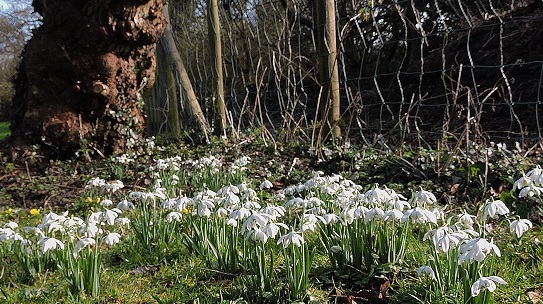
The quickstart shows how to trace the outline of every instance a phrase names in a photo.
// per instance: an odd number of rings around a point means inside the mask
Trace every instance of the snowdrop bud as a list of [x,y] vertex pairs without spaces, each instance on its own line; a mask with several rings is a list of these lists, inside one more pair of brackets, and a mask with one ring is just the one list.
[[330,247],[330,250],[331,252],[336,254],[342,251],[342,248],[341,247],[336,245],[337,246],[334,246]]
[[429,266],[425,265],[426,266],[422,266],[416,269],[416,271],[419,277],[422,276],[427,276],[434,280],[436,280],[436,278],[434,270]]

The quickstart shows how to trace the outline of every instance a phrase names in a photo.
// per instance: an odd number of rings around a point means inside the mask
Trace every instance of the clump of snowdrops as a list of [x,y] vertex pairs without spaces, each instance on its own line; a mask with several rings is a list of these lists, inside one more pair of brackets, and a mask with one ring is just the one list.
[[[38,225],[21,227],[15,222],[6,223],[0,231],[0,238],[9,248],[15,256],[25,275],[27,281],[32,281],[46,270],[59,270],[67,281],[73,293],[85,292],[97,296],[100,292],[100,281],[102,274],[102,251],[118,243],[121,237],[122,226],[128,224],[129,220],[121,216],[122,210],[118,208],[111,208],[112,201],[104,198],[101,202],[101,210],[89,214],[86,218],[70,215],[68,211],[61,214],[50,212],[44,215]],[[87,188],[111,194],[124,187],[120,181],[109,182],[96,178],[88,182]]]
[[[497,286],[506,283],[495,271],[494,262],[502,253],[493,240],[499,237],[490,228],[499,220],[509,221],[509,230],[519,238],[532,227],[531,221],[515,216],[502,201],[490,199],[483,203],[477,214],[447,212],[437,201],[435,195],[423,189],[416,189],[408,199],[388,187],[375,185],[361,186],[339,175],[326,176],[320,171],[304,182],[273,193],[273,184],[266,180],[258,184],[246,175],[247,158],[236,160],[227,169],[218,158],[209,157],[194,161],[183,161],[179,158],[158,159],[149,171],[154,180],[148,190],[132,192],[113,207],[113,201],[105,198],[122,187],[122,183],[94,179],[89,182],[89,196],[102,197],[100,208],[84,219],[72,215],[48,213],[37,227],[19,229],[16,223],[8,222],[0,232],[0,239],[19,252],[21,266],[29,268],[28,273],[40,273],[46,269],[60,269],[74,291],[85,291],[97,295],[102,271],[101,251],[118,242],[123,234],[122,225],[130,222],[124,215],[132,218],[127,233],[132,240],[128,245],[134,253],[146,249],[150,255],[168,250],[172,243],[182,244],[193,254],[202,258],[208,268],[238,275],[247,292],[263,297],[286,289],[291,300],[305,300],[312,285],[310,278],[315,255],[320,252],[327,255],[330,265],[337,270],[355,269],[370,272],[384,265],[408,268],[406,256],[409,249],[408,242],[420,235],[419,231],[427,231],[421,239],[432,244],[427,264],[415,270],[429,287],[428,293],[449,296],[450,290],[463,290],[462,303],[489,303]],[[542,170],[538,167],[523,176],[514,185],[521,197],[538,198],[543,188]],[[197,191],[185,194],[188,185]]]

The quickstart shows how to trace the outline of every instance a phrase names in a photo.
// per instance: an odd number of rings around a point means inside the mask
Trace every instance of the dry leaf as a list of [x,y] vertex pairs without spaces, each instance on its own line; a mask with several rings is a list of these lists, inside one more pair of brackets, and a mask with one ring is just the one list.
[[543,300],[541,294],[539,290],[535,289],[536,290],[527,291],[527,295],[533,304],[542,303],[543,303]]

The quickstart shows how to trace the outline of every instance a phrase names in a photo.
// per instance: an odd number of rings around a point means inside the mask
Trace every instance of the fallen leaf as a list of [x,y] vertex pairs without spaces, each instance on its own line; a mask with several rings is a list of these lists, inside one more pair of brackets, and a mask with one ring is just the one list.
[[533,304],[542,303],[543,303],[543,300],[540,291],[536,289],[528,291],[527,290],[527,295]]

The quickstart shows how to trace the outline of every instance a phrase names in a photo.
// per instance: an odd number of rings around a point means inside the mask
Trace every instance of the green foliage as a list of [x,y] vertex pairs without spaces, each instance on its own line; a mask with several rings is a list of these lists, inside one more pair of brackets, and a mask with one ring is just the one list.
[[8,136],[9,136],[11,132],[9,128],[9,122],[0,122],[0,140],[2,140]]
[[[292,301],[327,302],[329,293],[337,287],[347,294],[360,289],[371,291],[370,283],[377,276],[388,279],[395,291],[389,303],[483,303],[492,297],[484,290],[476,298],[470,298],[473,277],[497,274],[510,284],[499,287],[492,295],[496,303],[527,302],[526,291],[538,288],[543,276],[538,263],[543,257],[543,247],[536,239],[543,239],[539,223],[534,219],[534,228],[519,239],[509,235],[509,222],[518,216],[531,215],[522,208],[541,205],[540,201],[516,197],[516,192],[502,191],[499,197],[515,213],[514,217],[489,219],[488,226],[495,232],[485,232],[501,250],[502,257],[494,257],[488,269],[481,264],[459,265],[454,257],[459,253],[438,254],[433,245],[422,239],[427,230],[444,226],[445,222],[418,224],[407,221],[389,221],[358,218],[347,226],[347,216],[336,203],[341,200],[337,193],[303,183],[305,189],[278,199],[274,190],[258,190],[244,203],[259,204],[263,207],[285,203],[298,196],[302,201],[317,197],[322,201],[319,206],[328,212],[345,216],[334,223],[317,222],[314,233],[306,229],[302,246],[292,243],[284,249],[273,237],[264,243],[241,233],[242,219],[237,226],[227,224],[228,217],[219,217],[218,208],[228,206],[224,196],[210,194],[208,198],[213,204],[207,218],[199,213],[198,205],[188,203],[173,209],[165,207],[182,200],[193,201],[203,191],[213,189],[218,192],[225,187],[252,187],[259,184],[259,174],[263,174],[262,164],[242,166],[232,160],[234,156],[221,156],[221,165],[216,168],[198,162],[168,161],[168,168],[145,170],[129,165],[133,173],[126,175],[117,170],[120,163],[113,159],[102,167],[110,171],[97,173],[101,176],[150,179],[148,189],[135,182],[129,189],[142,190],[137,197],[122,190],[113,194],[101,189],[86,189],[73,199],[71,209],[83,218],[94,212],[104,211],[103,200],[111,197],[114,204],[127,198],[137,206],[122,213],[132,221],[119,231],[127,240],[113,248],[102,245],[84,248],[74,260],[72,252],[73,244],[54,254],[25,254],[17,242],[0,242],[0,258],[5,268],[0,286],[0,300],[9,303],[94,303],[98,302],[221,303],[288,303]],[[17,221],[21,227],[38,225],[40,214],[46,214],[46,210],[35,210],[31,216],[28,209],[4,208],[0,210],[1,227],[10,220]],[[286,180],[285,175],[304,181],[311,176],[307,169],[287,159],[283,177],[276,169],[268,177],[275,187]],[[303,216],[310,207],[288,209],[281,221],[297,232],[307,223]],[[367,153],[364,166],[373,170],[392,170],[404,161],[391,158],[370,157]],[[416,180],[410,185],[396,181],[387,185],[399,191],[418,190],[421,184],[438,188],[440,181]],[[49,183],[56,179],[49,177],[32,176],[33,181],[24,181],[33,188],[24,191],[54,191]],[[439,271],[438,284],[428,277],[417,277],[415,268],[426,264]],[[457,207],[445,210],[448,216],[454,216],[461,209]],[[367,184],[359,190],[361,195],[376,187]],[[17,165],[7,165],[3,171],[17,172]],[[192,150],[180,159],[198,158]],[[181,213],[178,219],[167,217],[173,211]],[[314,174],[314,181],[322,181],[325,175]],[[431,150],[419,154],[430,160]],[[67,165],[62,172],[74,174]],[[473,170],[472,174],[481,174],[481,170]],[[421,204],[411,200],[412,207]],[[80,169],[90,172],[97,168]],[[278,235],[288,232],[282,229]]]

